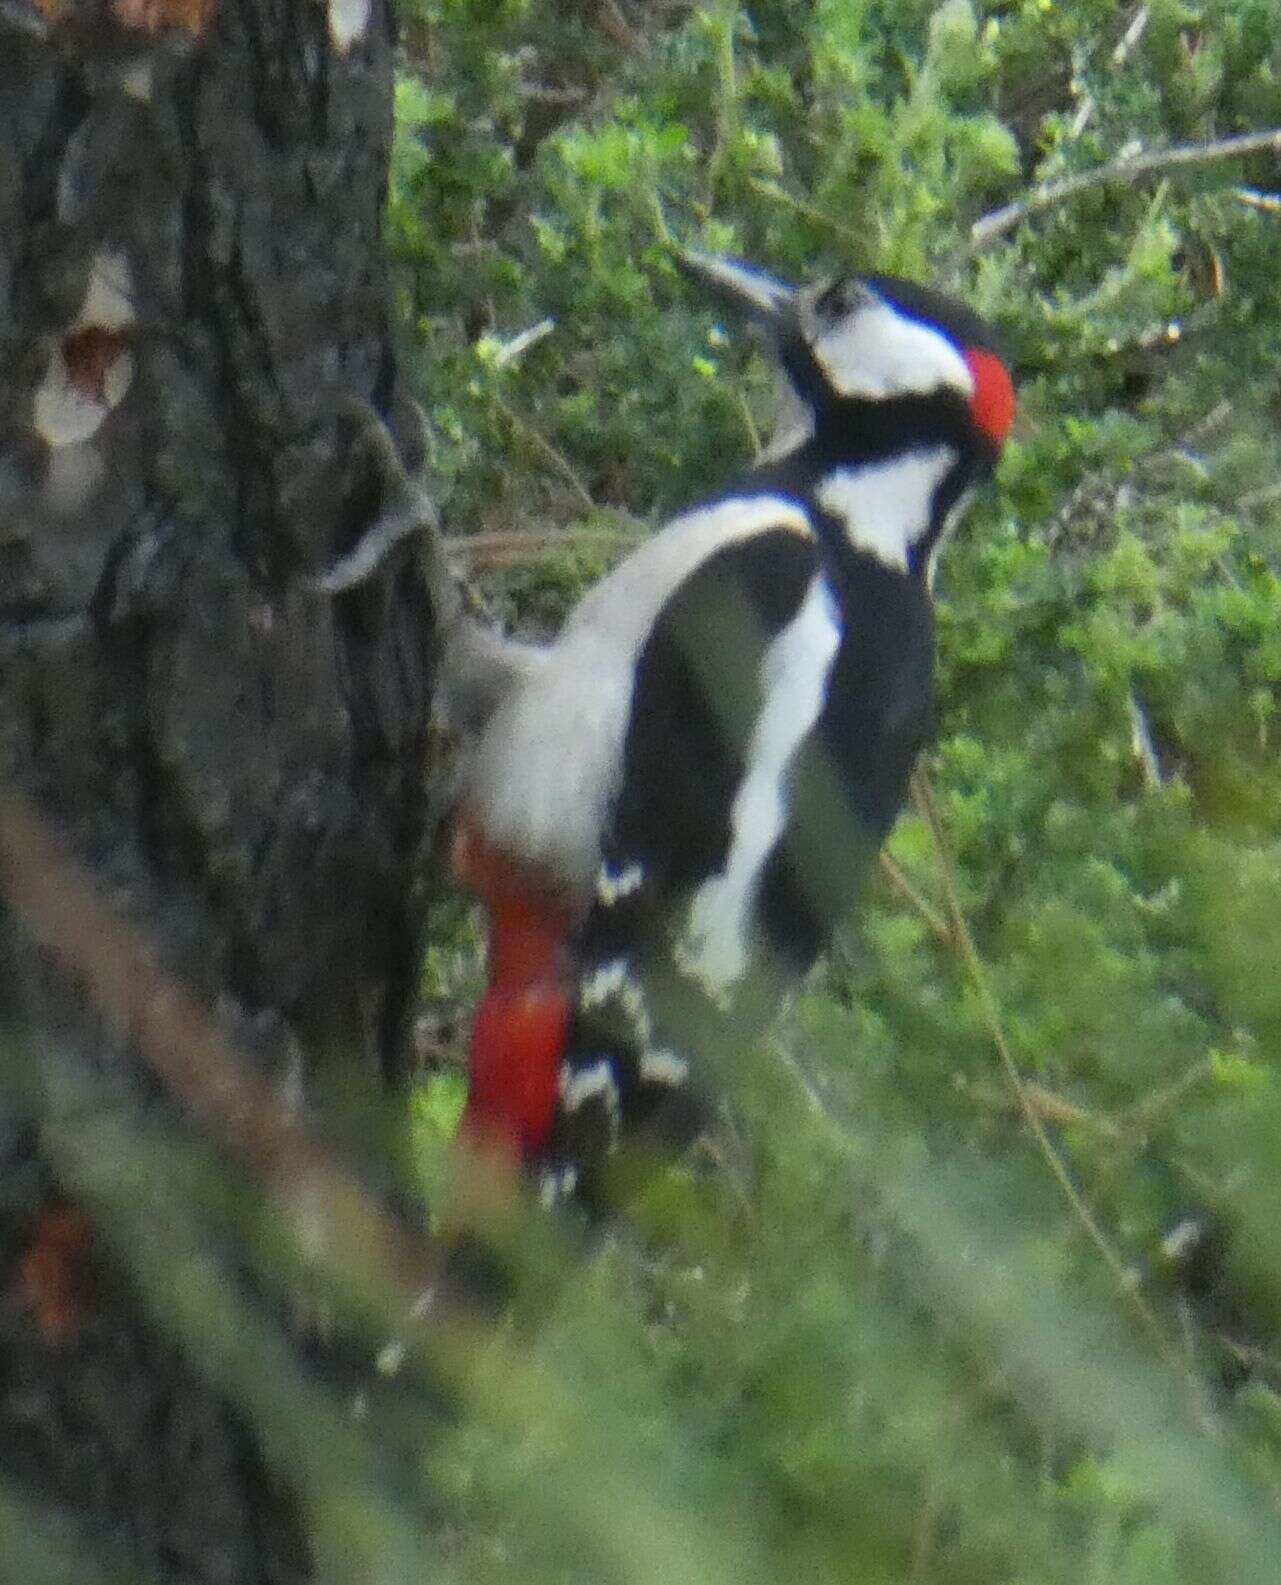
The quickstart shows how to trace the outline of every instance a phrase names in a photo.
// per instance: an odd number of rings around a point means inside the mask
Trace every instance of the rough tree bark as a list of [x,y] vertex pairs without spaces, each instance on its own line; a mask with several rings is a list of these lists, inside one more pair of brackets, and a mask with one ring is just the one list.
[[[383,508],[383,481],[354,412],[381,414],[408,468],[421,462],[419,434],[397,370],[380,229],[391,128],[393,26],[384,0],[0,0],[0,793],[0,1320],[0,1579],[121,1577],[139,1581],[283,1581],[360,1572],[278,1451],[289,1430],[236,1385],[250,1367],[222,1342],[252,1325],[260,1368],[290,1333],[297,1297],[248,1276],[229,1230],[270,1213],[223,1175],[244,1139],[218,1138],[171,1081],[188,1054],[165,987],[170,981],[252,1055],[262,1093],[331,1129],[385,1166],[388,1140],[363,1126],[399,1081],[420,937],[424,735],[434,671],[432,594],[411,545],[394,548],[355,589],[325,594],[308,582],[359,541]],[[96,970],[54,937],[58,912],[81,925]],[[236,1273],[256,1304],[217,1319],[215,1298]],[[77,906],[73,871],[38,879],[42,857],[78,864],[94,885]]]

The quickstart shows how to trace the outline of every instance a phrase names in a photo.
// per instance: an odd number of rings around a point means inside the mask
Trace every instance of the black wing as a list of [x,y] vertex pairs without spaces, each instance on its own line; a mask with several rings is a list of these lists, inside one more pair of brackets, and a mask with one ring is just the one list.
[[724,866],[732,840],[731,813],[762,699],[761,661],[770,644],[795,616],[818,567],[817,546],[799,526],[768,527],[713,552],[691,572],[666,603],[638,657],[618,795],[605,837],[595,899],[576,941],[578,997],[561,1076],[561,1099],[544,1183],[551,1195],[586,1191],[622,1132],[631,1140],[660,1132],[668,1148],[696,1132],[700,1107],[689,1078],[690,1022],[719,1020],[720,1009],[676,971],[673,952],[681,921],[696,890]]
[[[914,580],[861,567],[855,580],[826,561],[814,537],[780,525],[722,547],[699,565],[669,600],[639,656],[619,794],[607,832],[596,898],[576,942],[581,975],[564,1064],[547,1183],[551,1195],[573,1190],[590,1200],[598,1168],[622,1134],[666,1151],[695,1134],[702,1115],[690,1053],[704,1065],[742,1036],[734,1021],[766,1015],[782,983],[807,969],[853,904],[868,863],[893,820],[926,725],[932,658],[928,597]],[[716,984],[688,952],[691,910],[702,889],[729,874],[736,841],[735,802],[760,757],[763,711],[788,740],[788,704],[780,650],[794,633],[803,650],[808,632],[817,639],[822,692],[796,701],[791,743],[777,787],[783,801],[777,837],[761,852],[750,886],[749,957],[743,974]]]

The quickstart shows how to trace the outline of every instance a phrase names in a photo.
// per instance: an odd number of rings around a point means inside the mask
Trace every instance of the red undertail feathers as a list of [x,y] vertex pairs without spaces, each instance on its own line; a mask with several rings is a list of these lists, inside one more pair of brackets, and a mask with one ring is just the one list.
[[468,1098],[461,1125],[462,1135],[475,1146],[493,1145],[525,1162],[535,1158],[546,1144],[553,1125],[561,1065],[573,1002],[566,964],[566,941],[573,920],[570,906],[544,880],[493,847],[464,814],[456,832],[452,857],[455,873],[481,897],[489,912],[488,989],[477,1011],[472,1029]]

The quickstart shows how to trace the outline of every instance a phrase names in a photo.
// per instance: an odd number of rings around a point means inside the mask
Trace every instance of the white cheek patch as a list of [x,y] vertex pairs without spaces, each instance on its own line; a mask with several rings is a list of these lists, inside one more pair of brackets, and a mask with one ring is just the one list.
[[891,305],[873,297],[866,304],[814,340],[813,351],[835,390],[843,396],[879,399],[909,394],[923,394],[948,386],[969,401],[974,393],[974,381],[960,352],[941,332],[894,309]]
[[909,570],[909,550],[929,529],[935,493],[957,459],[950,447],[936,447],[891,458],[884,463],[836,469],[824,479],[815,494],[820,506],[840,520],[848,541],[885,565],[905,572]]
[[678,965],[718,999],[746,972],[751,946],[753,915],[761,873],[786,823],[786,776],[794,755],[818,719],[826,696],[828,677],[841,641],[840,613],[827,579],[816,577],[794,619],[773,639],[761,662],[762,707],[747,750],[745,772],[732,805],[730,848],[723,871],[705,882],[693,896],[685,930],[676,947]]

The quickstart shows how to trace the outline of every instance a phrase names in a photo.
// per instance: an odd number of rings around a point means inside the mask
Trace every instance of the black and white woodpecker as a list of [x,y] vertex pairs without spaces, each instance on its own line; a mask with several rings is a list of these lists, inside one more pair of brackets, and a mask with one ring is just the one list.
[[977,484],[993,470],[1014,416],[1012,381],[982,320],[954,300],[908,281],[868,274],[798,291],[740,262],[686,254],[684,268],[765,333],[788,379],[790,408],[769,452],[734,486],[668,524],[590,591],[491,718],[469,763],[454,839],[454,866],[489,905],[489,988],[475,1018],[464,1134],[523,1163],[547,1200],[593,1194],[602,1167],[622,1140],[681,1128],[697,1086],[701,1039],[748,1009],[756,1035],[762,1011],[811,966],[856,901],[870,862],[894,822],[929,725],[934,654],[931,582],[937,555]]

